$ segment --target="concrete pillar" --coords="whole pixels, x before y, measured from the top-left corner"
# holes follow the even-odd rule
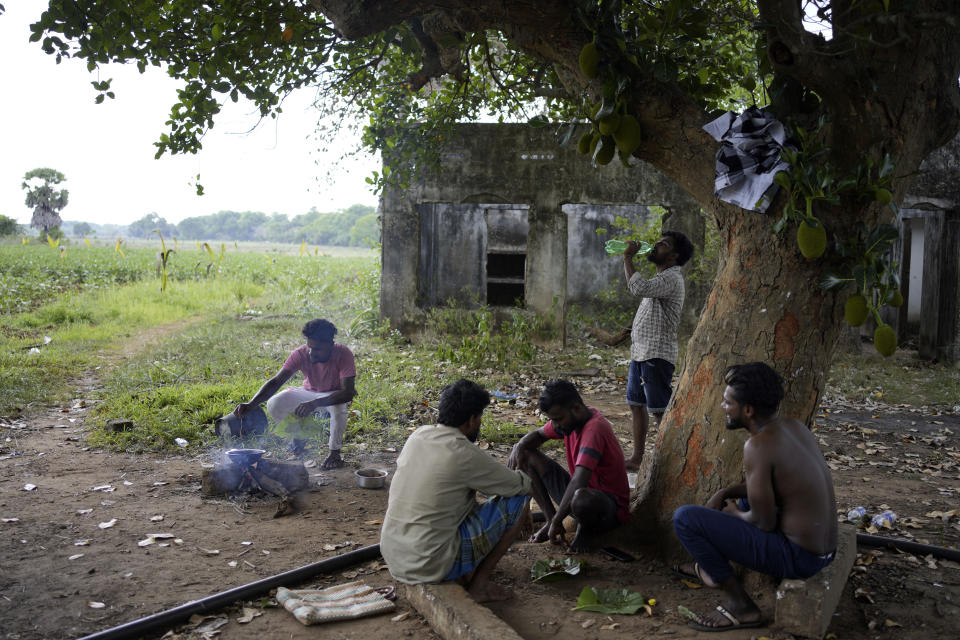
[[[392,327],[405,332],[413,329],[418,316],[417,297],[420,233],[419,213],[415,205],[416,199],[393,188],[385,190],[381,200],[382,246],[381,251],[382,266],[380,303],[382,316],[389,319]]]
[[[921,310],[918,355],[924,359],[934,359],[945,362],[957,362],[960,355],[958,343],[958,296],[960,289],[960,211],[955,210],[932,212],[924,218],[923,296]]]
[[[526,306],[540,315],[547,316],[556,309],[556,316],[559,321],[566,301],[567,237],[567,224],[558,201],[539,198],[530,207],[528,214],[529,230],[527,241],[526,274]]]

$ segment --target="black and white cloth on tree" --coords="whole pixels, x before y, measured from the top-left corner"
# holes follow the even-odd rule
[[[715,194],[722,200],[751,211],[764,212],[769,206],[777,187],[774,183],[775,174],[788,169],[789,165],[781,159],[780,151],[786,146],[786,132],[784,126],[772,115],[754,106],[747,109],[739,115],[728,112],[703,126],[704,130],[722,144],[716,156]]]

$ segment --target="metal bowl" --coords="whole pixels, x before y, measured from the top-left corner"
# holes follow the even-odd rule
[[[388,474],[386,471],[370,468],[364,468],[356,471],[355,474],[359,487],[364,488],[376,489],[385,487],[385,480]]]

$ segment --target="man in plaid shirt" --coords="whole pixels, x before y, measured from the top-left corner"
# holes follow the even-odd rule
[[[639,469],[644,453],[644,445],[649,422],[649,413],[654,413],[658,426],[672,394],[671,382],[678,356],[677,331],[685,294],[683,277],[680,268],[693,256],[693,245],[685,235],[678,231],[666,231],[646,256],[656,267],[657,274],[646,280],[635,270],[633,259],[640,247],[636,242],[630,242],[624,254],[624,270],[629,291],[642,299],[634,318],[631,333],[631,359],[627,387],[627,402],[631,409],[634,452],[625,464],[630,472]]]

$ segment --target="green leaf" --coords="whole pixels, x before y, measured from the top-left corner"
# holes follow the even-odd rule
[[[528,124],[535,128],[541,128],[546,126],[550,124],[549,119],[542,115],[538,115],[531,118],[528,122]]]
[[[584,565],[583,561],[573,557],[566,557],[562,559],[557,559],[549,558],[536,560],[531,568],[531,579],[535,582],[548,582],[569,576],[578,575]]]
[[[577,605],[573,610],[583,610],[609,614],[618,614],[631,615],[635,613],[646,605],[646,600],[642,594],[624,589],[598,589],[589,585],[583,589],[579,595]]]

